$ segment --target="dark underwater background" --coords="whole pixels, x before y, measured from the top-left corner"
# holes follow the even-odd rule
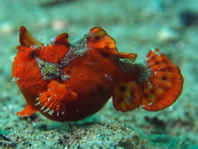
[[[198,1],[196,0],[91,0],[0,0],[0,148],[35,149],[123,149],[198,149],[198,103],[197,101],[198,85]],[[19,44],[18,39],[19,29],[22,25],[27,27],[34,36],[40,41],[46,43],[59,34],[65,32],[69,33],[71,42],[80,38],[93,27],[101,27],[116,40],[119,51],[125,52],[138,53],[137,63],[143,63],[147,54],[151,48],[158,48],[167,55],[180,68],[184,78],[184,84],[182,93],[178,99],[173,105],[166,109],[158,112],[149,112],[142,109],[138,108],[130,112],[124,113],[114,110],[111,98],[107,103],[104,108],[92,116],[81,121],[60,123],[49,120],[38,113],[29,118],[24,119],[17,117],[16,112],[22,110],[25,105],[25,101],[17,86],[11,76],[12,62],[17,51],[15,47]]]

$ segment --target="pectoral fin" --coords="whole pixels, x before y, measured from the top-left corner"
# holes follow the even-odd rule
[[[77,93],[76,93],[71,90],[64,84],[62,84],[56,81],[52,80],[48,85],[48,90],[42,93],[41,94],[39,98],[37,98],[38,102],[37,105],[42,105],[40,110],[45,111],[43,112],[48,112],[49,114],[53,114],[55,112],[64,114],[65,108],[68,100],[76,100],[78,96]]]
[[[116,109],[120,111],[126,112],[127,111],[131,111],[138,107],[140,104],[142,96],[142,89],[140,85],[136,82],[130,81],[128,82],[127,82],[119,84],[113,88],[112,92],[113,98],[113,104],[115,108]]]

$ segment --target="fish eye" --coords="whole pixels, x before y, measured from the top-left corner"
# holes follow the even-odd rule
[[[29,54],[30,57],[33,58],[37,57],[38,56],[38,52],[34,51],[31,51]]]

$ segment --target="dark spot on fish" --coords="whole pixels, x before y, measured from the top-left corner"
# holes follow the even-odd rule
[[[68,75],[72,73],[72,71],[70,70],[66,70],[66,74],[68,74]]]
[[[104,48],[105,49],[110,49],[109,45],[105,45]]]
[[[98,91],[102,92],[104,90],[104,86],[102,84],[98,84],[96,87]]]
[[[100,40],[100,36],[95,36],[94,39],[95,41]]]
[[[28,55],[32,58],[34,58],[38,56],[38,54],[34,51],[33,51]]]
[[[146,99],[150,96],[148,94],[144,94],[144,96]]]
[[[106,58],[110,55],[109,54],[105,52],[101,52],[102,57]]]
[[[127,99],[128,102],[131,103],[135,97],[133,93],[132,92],[130,98]]]
[[[167,80],[167,77],[166,76],[162,76],[161,79],[163,80]]]
[[[122,96],[121,98],[120,96],[117,101],[118,104],[120,104],[123,100]]]
[[[155,65],[157,65],[161,62],[157,61],[156,60]]]
[[[125,92],[127,88],[125,87],[127,86],[119,86],[118,89],[120,92]]]
[[[85,76],[83,74],[79,74],[81,75],[79,76],[83,78]]]
[[[150,59],[148,60],[154,60],[156,57],[156,55],[153,56],[148,58]]]

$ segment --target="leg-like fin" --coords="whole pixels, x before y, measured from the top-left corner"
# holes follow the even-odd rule
[[[48,85],[48,90],[45,92],[41,93],[40,97],[36,100],[38,100],[38,105],[43,105],[41,106],[41,110],[43,110],[45,112],[53,111],[54,112],[64,112],[65,110],[66,105],[68,100],[76,100],[78,96],[77,97],[77,93],[76,93],[71,90],[64,84],[62,84],[56,81],[52,80]]]
[[[113,88],[112,92],[113,98],[113,104],[115,108],[116,109],[120,111],[126,112],[127,111],[131,111],[138,107],[140,104],[140,103],[142,96],[142,89],[140,85],[136,82],[130,81],[131,82],[127,82],[119,84]]]
[[[148,55],[147,56],[147,65],[149,73],[149,77],[148,78],[144,83],[143,91],[144,93],[143,100],[142,98],[141,105],[142,105],[144,109],[151,111],[157,111],[165,108],[169,106],[174,103],[180,94],[182,90],[183,80],[183,78],[178,67],[174,65],[171,61],[165,54],[161,53],[160,54],[158,49],[155,49],[155,51],[150,51]]]
[[[22,111],[18,112],[17,111],[17,115],[19,115],[21,117],[29,117],[33,114],[39,111],[33,108],[28,104],[26,106]]]

